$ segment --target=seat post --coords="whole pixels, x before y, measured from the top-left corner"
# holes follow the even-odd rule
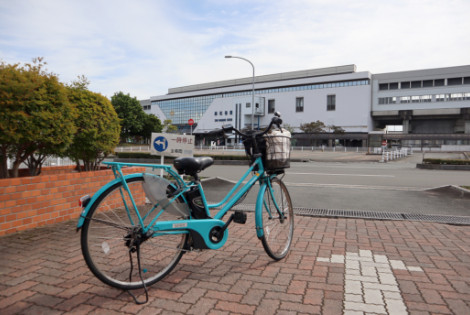
[[[199,182],[200,181],[199,177],[197,173],[192,174],[189,176],[192,176],[196,182]]]

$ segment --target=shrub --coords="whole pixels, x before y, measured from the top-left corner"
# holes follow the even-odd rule
[[[116,152],[116,156],[119,158],[129,158],[156,159],[160,159],[160,156],[156,155],[150,155],[149,153],[135,152]],[[211,157],[215,160],[247,160],[247,157],[244,155],[194,155],[194,157],[202,157],[207,156]],[[165,159],[175,159],[175,157],[165,157]]]
[[[463,160],[445,159],[424,159],[423,162],[423,164],[429,164],[448,165],[470,165],[470,160]]]

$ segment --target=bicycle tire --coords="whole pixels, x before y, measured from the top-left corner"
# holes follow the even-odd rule
[[[143,288],[143,284],[139,274],[137,260],[137,253],[131,253],[133,261],[132,274],[128,246],[129,232],[109,225],[104,222],[117,224],[121,226],[136,227],[140,225],[127,193],[123,187],[122,183],[117,183],[104,192],[93,205],[87,215],[90,219],[86,219],[83,226],[81,236],[81,247],[84,258],[91,272],[101,281],[106,284],[119,289],[128,290]],[[150,238],[140,245],[140,251],[142,274],[145,284],[149,286],[159,281],[171,272],[180,260],[183,254],[182,249],[188,239],[188,234],[178,234],[176,235],[167,235]],[[129,178],[126,182],[142,217],[152,208],[145,196],[141,185],[144,181],[143,177]],[[149,224],[154,217],[160,212],[156,209],[144,220],[144,224]],[[122,200],[121,190],[126,198],[133,224],[131,222]],[[169,215],[164,212],[158,220],[175,220],[174,216]],[[185,202],[180,197],[177,202]]]
[[[267,186],[263,196],[262,217],[263,230],[264,234],[261,240],[266,253],[273,259],[278,261],[284,258],[288,253],[292,242],[294,227],[294,217],[293,208],[290,195],[284,183],[277,178],[271,179],[271,186],[274,192],[272,196]],[[279,207],[284,213],[285,218],[282,220],[278,213],[273,201],[273,195]]]

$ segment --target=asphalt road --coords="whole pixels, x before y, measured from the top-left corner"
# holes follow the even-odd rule
[[[463,185],[470,186],[470,172],[462,171],[444,171],[416,169],[416,163],[421,162],[421,154],[416,155],[387,163],[367,163],[363,162],[353,163],[327,162],[292,163],[283,179],[289,189],[295,207],[303,207],[321,209],[356,210],[433,214],[459,215],[470,216],[470,197],[452,189],[427,190],[447,185]],[[237,181],[247,170],[248,166],[236,166],[214,165],[200,173],[201,177],[219,177],[233,181]],[[230,183],[220,181],[205,186],[208,200],[215,202],[221,200],[226,193],[234,186]],[[257,190],[255,186],[244,202],[251,204],[255,203]],[[445,157],[454,158],[450,155]]]

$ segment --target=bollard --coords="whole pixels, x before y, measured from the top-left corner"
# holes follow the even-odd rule
[[[335,146],[333,149],[333,152],[335,152]]]

